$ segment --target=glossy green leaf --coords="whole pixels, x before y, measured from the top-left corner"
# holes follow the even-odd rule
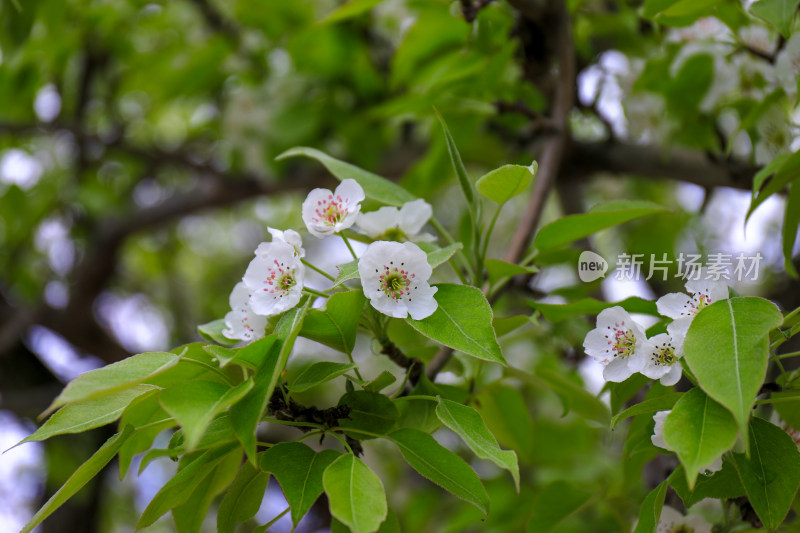
[[[54,414],[39,428],[31,435],[20,441],[17,445],[27,442],[44,440],[56,435],[82,432],[108,424],[118,419],[129,404],[135,399],[156,389],[155,386],[140,384],[127,389],[116,391],[99,397],[68,404]]]
[[[261,470],[272,473],[277,479],[291,508],[292,520],[295,525],[300,521],[323,491],[323,471],[341,455],[337,452],[332,450],[323,450],[318,453],[314,451],[306,445],[298,442],[286,442],[277,444],[259,454],[259,463]]]
[[[361,311],[366,300],[361,289],[335,293],[328,299],[324,310],[310,309],[305,319],[299,335],[345,353],[351,353],[354,347]]]
[[[497,259],[486,259],[484,263],[487,271],[490,283],[493,284],[503,279],[514,276],[534,273],[538,271],[538,268],[534,266],[529,267],[525,267]]]
[[[305,147],[297,147],[286,151],[279,155],[275,160],[280,160],[292,157],[303,156],[315,159],[321,163],[339,180],[348,179],[355,179],[365,192],[366,197],[388,205],[400,207],[407,202],[414,201],[416,197],[400,186],[378,175],[332,157],[316,149]]]
[[[215,470],[216,466],[230,453],[238,446],[234,444],[228,444],[205,452],[199,456],[190,460],[184,459],[178,472],[173,477],[169,479],[155,495],[142,513],[136,527],[140,529],[149,526],[166,513],[186,502],[192,494],[192,489],[200,483]]]
[[[638,520],[634,533],[656,533],[657,528],[664,502],[668,485],[666,480],[664,480],[646,496],[640,508]]]
[[[800,390],[790,390],[782,392],[773,392],[771,395],[772,405],[784,422],[794,429],[800,429]]]
[[[247,345],[238,350],[232,361],[237,364],[254,370],[259,368],[265,361],[273,349],[273,345],[279,342],[277,334],[272,334]]]
[[[475,185],[477,191],[485,197],[499,204],[503,204],[512,198],[524,192],[530,185],[534,178],[538,168],[538,164],[534,161],[530,167],[518,165],[505,165],[491,171],[478,179]]]
[[[206,381],[192,381],[178,384],[162,391],[160,395],[160,401],[163,408],[178,421],[183,430],[185,442],[184,447],[189,450],[194,448],[215,416],[243,398],[254,386],[252,379],[248,379],[237,386],[232,388],[218,383]]]
[[[647,201],[621,200],[599,204],[590,209],[587,213],[566,216],[542,227],[535,237],[534,244],[539,251],[543,251],[565,245],[593,234],[601,230],[622,224],[626,222],[647,216],[667,211],[666,207]]]
[[[565,481],[559,480],[551,483],[544,488],[533,501],[531,519],[526,530],[531,533],[548,533],[556,529],[563,521],[586,505],[592,498],[593,492],[589,491]]]
[[[523,315],[516,315],[508,317],[494,317],[493,322],[492,323],[498,338],[508,334],[524,326],[532,323],[530,317]]]
[[[127,425],[124,430],[108,439],[94,454],[75,471],[58,491],[43,505],[23,528],[20,533],[28,533],[49,516],[82,488],[93,478],[111,461],[127,438],[129,438],[134,429]]]
[[[795,15],[799,4],[798,0],[759,0],[750,5],[749,10],[751,14],[765,21],[774,27],[784,38],[789,39],[792,34],[792,27]]]
[[[800,484],[800,453],[795,443],[789,435],[780,428],[762,419],[754,417],[749,425],[750,458],[743,454],[734,454],[735,465],[740,479],[752,506],[765,526],[770,530],[776,529],[783,521],[791,505]]]
[[[198,332],[206,340],[225,345],[234,345],[239,341],[226,338],[222,332],[227,328],[224,319],[218,319],[198,326]]]
[[[662,396],[649,399],[636,404],[613,416],[610,425],[612,429],[622,420],[635,416],[646,414],[651,415],[659,411],[670,410],[681,397],[684,393],[673,392]]]
[[[221,368],[223,368],[233,360],[237,355],[239,351],[238,349],[227,348],[216,345],[206,345],[202,348],[217,360]]]
[[[737,297],[716,302],[705,308],[695,317],[688,331],[684,345],[685,359],[702,389],[712,398],[732,412],[743,434],[747,434],[747,422],[757,394],[764,380],[767,368],[769,331],[782,323],[783,316],[774,304],[764,299],[751,297]]]
[[[541,312],[544,317],[551,322],[559,322],[571,317],[583,315],[594,315],[598,314],[603,310],[610,307],[619,306],[631,313],[639,313],[659,316],[654,300],[647,300],[637,297],[630,297],[618,302],[605,302],[592,298],[586,298],[565,304],[552,304],[536,302],[529,300],[528,305]]]
[[[339,376],[356,367],[356,364],[339,363],[324,361],[310,365],[306,368],[297,376],[292,381],[286,388],[292,392],[302,392]]]
[[[440,284],[434,297],[438,303],[438,309],[430,316],[421,320],[407,319],[408,323],[423,335],[454,349],[481,359],[506,365],[492,325],[492,310],[482,292],[473,287],[450,284]]]
[[[125,410],[120,419],[119,427],[123,428],[129,425],[137,430],[128,438],[119,450],[119,467],[120,479],[124,478],[135,454],[146,451],[151,447],[156,436],[166,429],[176,426],[177,424],[163,409],[160,405],[157,394],[154,393],[137,397]],[[148,426],[146,429],[141,426]]]
[[[502,450],[499,446],[496,439],[489,430],[480,414],[472,408],[440,397],[436,409],[437,415],[444,425],[459,435],[467,445],[477,456],[491,461],[501,468],[508,470],[513,478],[518,492],[519,490],[519,467],[516,453],[508,450]]]
[[[448,152],[460,186],[468,205],[470,206],[470,210],[474,213],[475,197],[473,190],[474,186],[466,171],[457,147],[451,135],[443,116],[435,108],[434,110],[442,127],[445,137]]]
[[[70,382],[45,412],[50,412],[65,404],[89,399],[118,390],[133,386],[159,374],[178,364],[179,357],[174,354],[165,352],[146,352],[125,359],[98,369],[85,372]]]
[[[322,480],[325,491],[328,497],[331,515],[350,528],[353,533],[371,533],[378,530],[382,522],[386,519],[388,507],[383,485],[380,480],[362,461],[351,454],[346,454],[338,458],[325,469]]]
[[[255,467],[249,462],[245,462],[239,469],[235,479],[221,501],[217,514],[217,527],[218,533],[234,533],[236,525],[253,517],[258,511],[262,503],[263,498],[269,479],[269,474]]]
[[[695,387],[683,395],[675,404],[664,423],[664,439],[669,448],[676,452],[684,468],[689,489],[693,489],[698,472],[702,471],[733,446],[737,435],[737,424],[731,413],[709,397],[700,389]]]
[[[339,401],[338,405],[347,405],[351,410],[348,417],[339,420],[339,427],[343,429],[360,430],[368,433],[382,435],[393,429],[399,414],[396,406],[388,397],[380,393],[363,390],[344,394]],[[356,432],[354,436],[360,439],[366,439],[373,438],[366,434],[360,434]]]
[[[332,286],[334,287],[338,286],[347,281],[359,278],[358,267],[358,261],[352,261],[350,262],[342,264],[337,267],[338,273]]]
[[[486,515],[489,510],[489,498],[483,485],[474,470],[459,457],[449,450],[440,445],[435,439],[428,434],[414,429],[401,429],[390,434],[388,438],[396,443],[407,462],[421,475],[458,497],[474,505]]]
[[[610,413],[607,406],[598,398],[581,386],[560,373],[541,366],[536,369],[535,377],[541,380],[558,395],[564,405],[565,413],[572,410],[584,418],[598,422],[605,425],[610,423]],[[530,374],[515,369],[511,374],[530,381]]]
[[[800,175],[800,150],[786,157],[776,158],[773,162],[765,167],[759,177],[761,178],[760,183],[754,181],[753,197],[745,219],[748,220],[751,214],[769,197],[781,191],[796,180]],[[767,169],[775,173],[760,190],[758,186],[764,182],[768,176]]]
[[[365,390],[373,392],[379,392],[396,381],[397,379],[391,372],[387,371],[383,371],[374,379],[365,385],[364,388]]]
[[[746,494],[738,475],[733,460],[723,455],[723,465],[721,470],[709,475],[699,475],[693,489],[689,489],[684,470],[682,466],[678,467],[668,478],[669,485],[673,488],[683,501],[686,507],[690,507],[705,498],[728,499],[738,498]]]
[[[182,504],[172,509],[172,514],[178,533],[200,533],[205,519],[213,500],[230,486],[235,477],[242,458],[242,449],[237,447],[221,459],[213,471],[194,486],[188,499]]]

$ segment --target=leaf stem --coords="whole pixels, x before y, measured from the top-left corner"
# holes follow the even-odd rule
[[[308,287],[303,287],[302,291],[312,295],[323,298],[328,298],[331,296],[330,295],[322,292]]]
[[[445,240],[450,246],[456,242],[443,225],[434,217],[432,217],[429,222]],[[460,259],[463,264],[462,266],[467,271],[469,276],[472,277],[472,268],[463,250],[459,249],[455,255]],[[466,277],[465,277],[458,268],[454,268],[462,283],[467,284]]]
[[[791,352],[778,355],[775,356],[776,359],[784,359],[797,356],[800,356],[800,351],[794,351],[796,352]]]
[[[303,264],[308,267],[322,275],[331,281],[335,282],[335,278],[334,277],[323,270],[304,259],[301,259],[302,264]]]
[[[271,520],[269,522],[258,528],[258,531],[263,531],[265,532],[281,518],[289,512],[291,508],[289,506]]]

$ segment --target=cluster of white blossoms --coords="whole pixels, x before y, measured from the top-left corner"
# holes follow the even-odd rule
[[[696,533],[712,533],[712,525],[700,515],[694,514],[684,515],[677,510],[670,506],[664,505],[662,509],[657,528],[655,533],[685,533],[689,532]]]
[[[691,322],[700,310],[716,301],[728,298],[728,286],[723,280],[708,280],[702,271],[699,279],[687,281],[686,286],[688,293],[671,293],[660,298],[656,303],[659,314],[674,319],[667,327],[667,332],[647,338],[643,327],[632,319],[622,307],[616,306],[604,310],[598,315],[596,327],[587,334],[583,344],[586,353],[605,366],[603,376],[607,381],[620,382],[638,372],[652,379],[659,379],[664,386],[675,385],[683,374],[680,360],[683,355],[683,344]]]
[[[433,296],[438,290],[427,282],[433,272],[424,251],[412,242],[394,241],[432,241],[434,236],[419,232],[432,215],[432,207],[423,200],[408,202],[400,208],[384,207],[372,213],[360,213],[361,203],[365,198],[364,190],[354,179],[344,179],[335,191],[319,188],[311,191],[302,205],[302,218],[310,234],[318,238],[339,234],[356,224],[365,235],[377,240],[369,245],[357,262],[364,294],[376,310],[389,316],[403,318],[409,316],[418,320],[429,317],[439,306]],[[231,311],[226,314],[223,334],[228,338],[249,342],[264,337],[268,317],[280,314],[296,306],[303,295],[305,271],[305,252],[300,234],[292,229],[283,231],[268,227],[273,239],[258,246],[241,282],[237,283],[230,296]]]

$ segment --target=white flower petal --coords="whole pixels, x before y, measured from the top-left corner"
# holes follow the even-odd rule
[[[365,197],[362,187],[354,180],[345,178],[333,193],[327,189],[318,188],[311,191],[303,203],[302,210],[302,216],[307,228],[312,235],[321,238],[339,232],[352,226],[360,210],[360,203]]]
[[[370,237],[375,238],[379,237],[391,228],[397,227],[399,223],[399,209],[389,206],[384,206],[376,211],[365,213],[361,213],[357,216],[356,223],[361,230]]]
[[[302,294],[304,272],[304,268],[295,254],[294,247],[282,241],[274,241],[271,245],[267,254],[257,255],[248,266],[244,278],[244,282],[251,294],[250,299],[250,305],[257,314],[268,316],[276,315],[297,305]]]
[[[610,356],[608,333],[608,329],[602,329],[598,328],[588,332],[584,340],[583,344],[586,354],[596,358],[602,359]]]
[[[657,533],[672,533],[674,529],[684,523],[685,518],[683,514],[668,505],[663,505],[657,528]]]
[[[651,441],[654,446],[667,450],[672,451],[666,444],[664,440],[663,433],[664,421],[671,411],[672,410],[665,410],[663,411],[659,411],[654,414],[653,419],[655,423],[653,435],[651,437]]]
[[[686,335],[694,317],[690,317],[686,318],[674,319],[673,322],[667,325],[667,333],[673,338],[676,350],[680,347],[681,352]]]
[[[361,203],[365,198],[365,194],[363,189],[355,179],[344,179],[335,190],[334,195],[342,198],[346,205],[350,206],[354,206]]]
[[[684,318],[695,314],[692,310],[692,299],[687,294],[681,293],[670,293],[659,298],[656,303],[657,309],[660,315],[675,319]]]
[[[408,236],[416,234],[420,231],[427,221],[431,218],[433,213],[431,205],[421,199],[406,203],[399,209],[399,228]]]
[[[615,306],[602,310],[597,317],[597,327],[600,328],[614,327],[615,325],[626,324],[633,321],[628,312],[624,310],[621,306]]]
[[[299,233],[291,229],[284,231],[279,230],[274,228],[268,227],[268,231],[272,235],[273,241],[282,241],[292,246],[295,250],[295,254],[300,258],[305,257],[305,252],[302,246],[302,239]]]
[[[694,295],[705,295],[707,298],[706,305],[721,300],[727,299],[729,295],[728,285],[724,279],[715,280],[713,279],[700,279],[696,280],[690,280],[686,282],[686,290]]]
[[[616,358],[609,363],[604,369],[603,376],[606,381],[617,382],[621,382],[631,376],[633,372],[629,368],[627,358]]]
[[[414,319],[422,319],[433,313],[439,305],[433,296],[437,289],[429,286],[428,280],[433,270],[428,263],[426,254],[415,244],[384,241],[376,241],[369,245],[359,260],[358,268],[364,293],[374,308],[387,315],[400,318],[406,317],[410,313]]]
[[[243,282],[239,282],[234,288],[230,296],[231,311],[227,313],[224,319],[226,326],[222,333],[229,339],[236,339],[248,342],[264,337],[266,322],[266,317],[257,315],[252,309],[249,304],[249,299],[250,293]]]
[[[660,378],[660,383],[665,386],[671,386],[676,384],[680,379],[682,375],[682,366],[678,363],[671,366],[669,371]]]

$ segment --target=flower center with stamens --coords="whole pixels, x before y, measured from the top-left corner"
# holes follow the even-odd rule
[[[318,201],[315,211],[316,217],[312,219],[315,222],[321,222],[330,226],[334,226],[342,222],[348,214],[348,210],[346,206],[348,198],[342,199],[342,196],[330,194],[327,199]]]
[[[381,290],[390,298],[397,300],[404,296],[410,295],[410,291],[409,287],[411,280],[415,276],[407,271],[394,266],[388,266],[384,265],[384,270],[379,279]]]
[[[632,329],[623,330],[614,328],[614,336],[612,340],[608,340],[614,353],[614,357],[627,357],[633,354],[635,349],[636,339]]]
[[[294,269],[287,268],[284,263],[274,260],[274,266],[269,267],[267,279],[264,282],[266,286],[263,290],[270,293],[278,292],[280,297],[287,293],[296,285],[296,281],[294,273]]]
[[[672,345],[664,342],[661,346],[656,347],[656,348],[651,355],[651,359],[654,365],[659,366],[669,366],[675,363],[678,359],[675,354],[675,351]]]

